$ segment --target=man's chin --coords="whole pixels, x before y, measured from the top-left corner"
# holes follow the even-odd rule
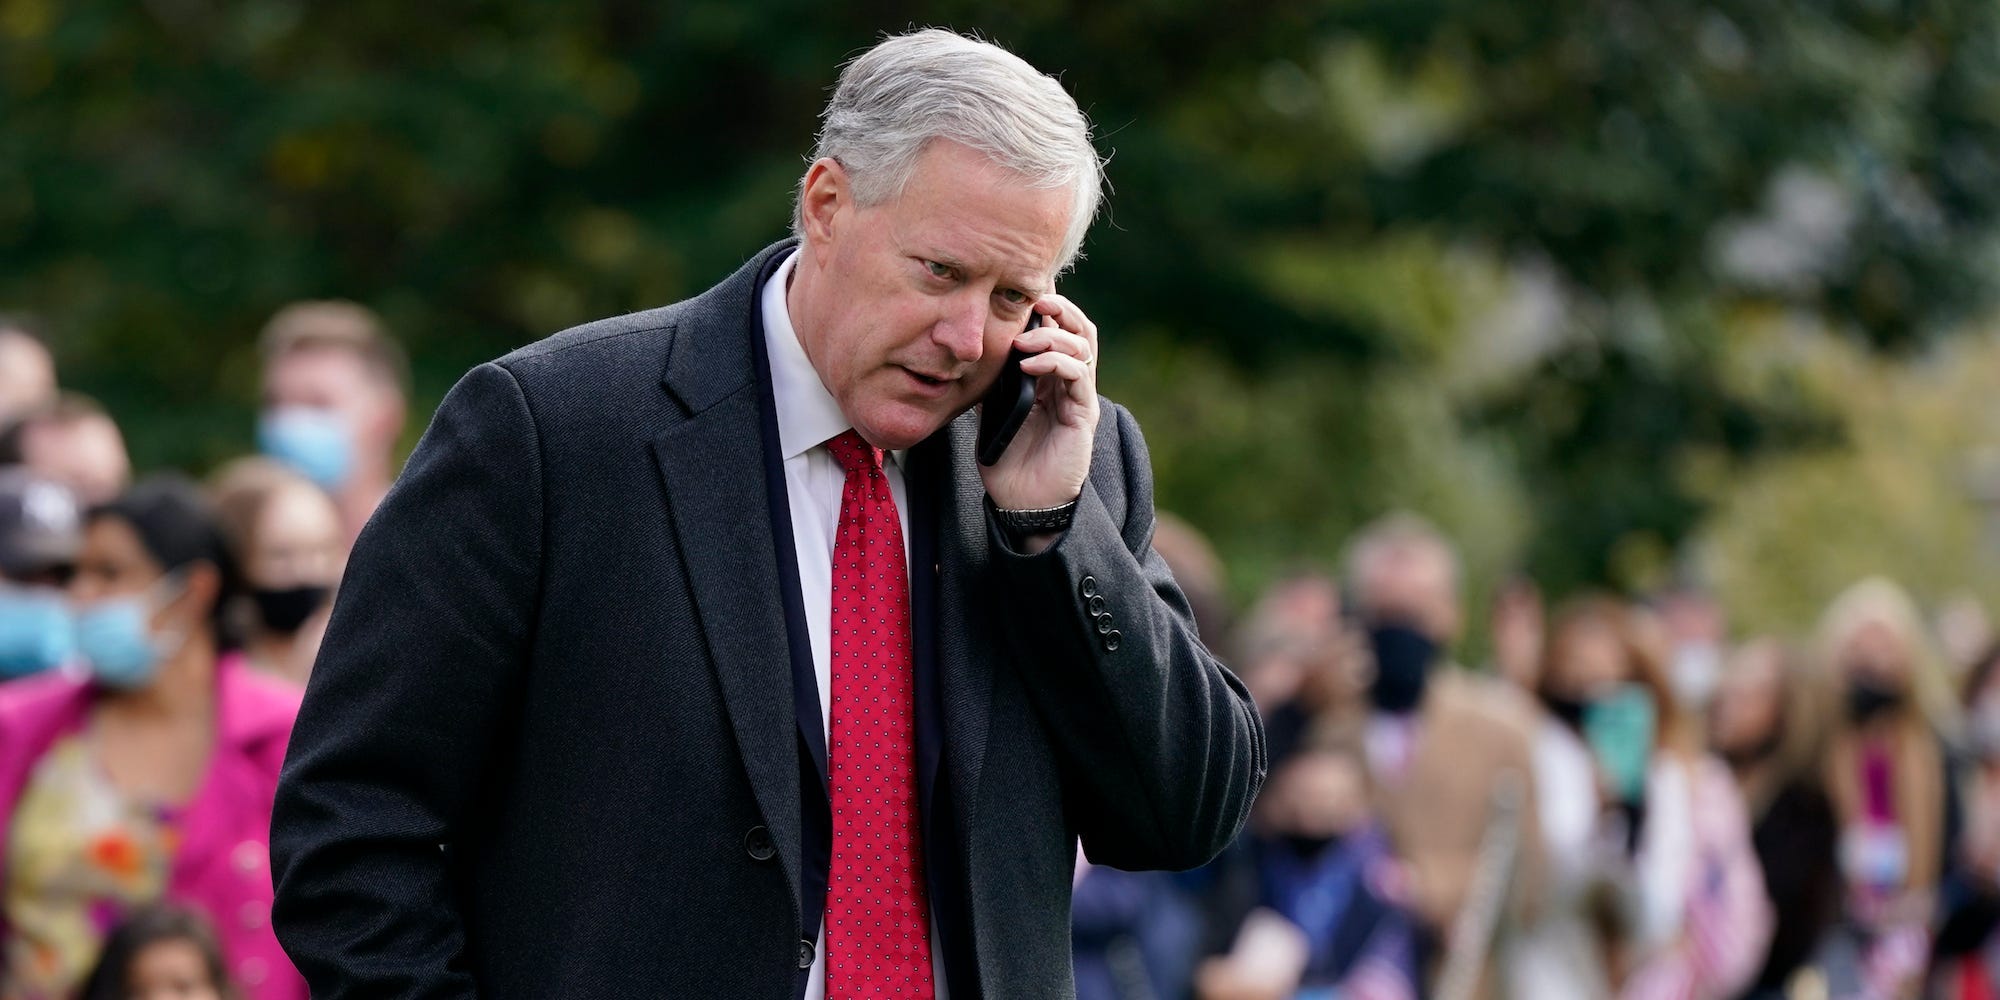
[[[886,451],[899,451],[913,447],[929,437],[971,406],[967,404],[941,409],[932,405],[916,405],[897,403],[883,407],[880,411],[855,420],[856,429],[873,445]]]

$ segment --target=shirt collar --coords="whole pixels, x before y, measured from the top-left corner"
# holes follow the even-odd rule
[[[782,456],[785,461],[799,456],[853,427],[825,386],[801,344],[789,313],[786,291],[800,254],[795,249],[775,270],[760,292],[760,309],[770,368]],[[905,450],[886,453],[900,467],[904,464]]]

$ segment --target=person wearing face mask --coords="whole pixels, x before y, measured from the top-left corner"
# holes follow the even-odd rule
[[[1705,721],[1704,715],[1722,680],[1725,617],[1722,607],[1712,594],[1693,584],[1681,584],[1658,596],[1653,605],[1669,646],[1668,678],[1675,696],[1684,710],[1699,723]]]
[[[1841,915],[1842,879],[1837,853],[1837,824],[1821,770],[1832,706],[1830,693],[1813,673],[1802,652],[1783,640],[1767,637],[1746,642],[1727,659],[1720,686],[1709,706],[1709,745],[1730,766],[1753,819],[1753,839],[1776,920],[1764,965],[1744,996],[1748,1000],[1781,1000],[1802,982],[1817,948]]]
[[[301,1000],[307,991],[268,927],[272,892],[265,841],[276,783],[299,698],[297,690],[246,669],[221,613],[238,586],[236,572],[212,513],[197,490],[184,480],[159,477],[88,513],[69,593],[75,615],[77,651],[87,677],[49,673],[0,687],[0,996],[12,1000],[51,1000],[69,996],[96,960],[107,933],[123,914],[166,900],[200,909],[220,927],[231,973],[255,1000]]]
[[[1366,758],[1358,744],[1318,733],[1294,753],[1278,746],[1281,756],[1241,843],[1219,865],[1212,914],[1229,940],[1228,950],[1203,962],[1196,975],[1197,994],[1205,1000],[1237,1000],[1255,997],[1414,996],[1419,994],[1421,937],[1413,920],[1391,896],[1401,878],[1373,810]]]
[[[1741,798],[1723,762],[1705,753],[1668,680],[1664,634],[1630,605],[1609,596],[1572,598],[1555,616],[1540,682],[1541,699],[1588,750],[1602,802],[1586,850],[1564,860],[1568,865],[1546,921],[1564,920],[1568,935],[1548,935],[1544,942],[1567,953],[1567,964],[1541,962],[1542,975],[1567,974],[1565,989],[1531,991],[1534,996],[1729,997],[1748,984],[1764,958],[1772,918]]]
[[[256,434],[263,453],[292,467],[334,497],[344,524],[344,546],[349,545],[382,499],[396,473],[395,450],[405,422],[410,378],[407,358],[374,312],[355,303],[342,301],[311,301],[289,304],[270,318],[259,339],[264,360],[263,407]]]
[[[1531,913],[1541,889],[1544,867],[1533,744],[1534,708],[1523,692],[1501,679],[1476,676],[1451,664],[1447,651],[1462,629],[1458,562],[1454,548],[1433,526],[1411,514],[1393,514],[1365,528],[1349,546],[1344,568],[1355,627],[1364,634],[1372,668],[1364,741],[1386,831],[1410,874],[1411,908],[1428,931],[1441,937],[1453,926],[1468,895],[1479,851],[1494,812],[1496,787],[1516,783],[1523,791],[1519,845],[1502,920],[1502,938]],[[1478,965],[1488,964],[1483,945]]]
[[[72,622],[61,588],[68,580],[80,538],[80,511],[71,491],[18,465],[0,468],[0,681],[26,677],[61,666],[71,658],[74,643]]]
[[[246,657],[252,668],[304,685],[316,653],[320,630],[305,627],[327,609],[342,569],[344,546],[339,510],[327,494],[306,478],[269,459],[251,457],[232,462],[215,475],[209,488],[227,540],[244,573],[247,591],[231,611],[242,632]]]
[[[1939,885],[1957,841],[1958,803],[1942,739],[1952,728],[1955,707],[1944,667],[1930,646],[1916,604],[1903,589],[1886,579],[1872,578],[1853,585],[1837,597],[1823,614],[1817,637],[1816,661],[1844,698],[1826,759],[1826,780],[1840,826],[1839,854],[1846,887],[1845,919],[1827,968],[1837,990],[1845,984],[1878,996],[1904,996],[1917,989],[1925,973]]]

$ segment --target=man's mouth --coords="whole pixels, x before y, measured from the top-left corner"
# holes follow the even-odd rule
[[[929,373],[899,365],[914,386],[927,395],[943,394],[956,381],[955,377],[946,375]]]

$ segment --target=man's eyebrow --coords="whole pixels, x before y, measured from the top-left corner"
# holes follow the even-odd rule
[[[1038,300],[1048,295],[1050,290],[1041,286],[1039,282],[1034,280],[1022,281],[1008,281],[1004,280],[1000,283],[1004,286],[1011,287],[1031,299]]]

